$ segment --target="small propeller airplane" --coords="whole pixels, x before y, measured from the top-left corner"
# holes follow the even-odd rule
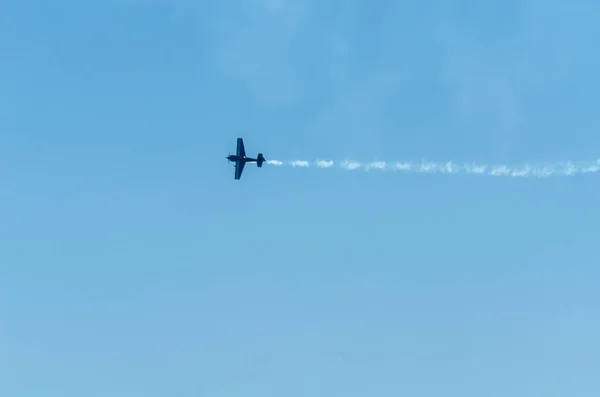
[[[247,162],[256,162],[258,167],[262,167],[262,165],[265,160],[262,153],[258,153],[257,159],[250,158],[246,156],[243,140],[242,138],[237,138],[237,145],[236,154],[234,155],[229,154],[227,157],[228,160],[235,163],[235,174],[234,179],[239,180],[241,177],[244,167]]]

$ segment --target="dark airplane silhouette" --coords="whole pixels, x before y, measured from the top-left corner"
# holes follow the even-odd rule
[[[235,156],[230,154],[227,158],[230,161],[235,162],[235,180],[240,179],[246,162],[256,162],[258,167],[262,167],[262,165],[265,160],[262,153],[258,153],[257,159],[250,158],[246,156],[243,140],[242,138],[237,138],[237,147]]]

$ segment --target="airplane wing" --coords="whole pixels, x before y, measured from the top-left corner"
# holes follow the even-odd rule
[[[246,155],[243,140],[242,138],[237,138],[237,146],[236,155],[245,157]],[[241,172],[240,173],[241,175]]]
[[[240,179],[245,165],[245,162],[241,161],[236,161],[235,166],[235,179]],[[238,147],[239,149],[239,146]]]

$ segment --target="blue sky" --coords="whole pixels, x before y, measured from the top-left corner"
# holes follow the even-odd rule
[[[241,181],[233,181],[233,167],[224,159],[242,135],[249,155],[262,151],[267,159],[418,161],[422,160],[507,164],[589,160],[600,158],[598,19],[600,4],[594,1],[404,1],[251,1],[197,2],[184,0],[31,1],[4,0],[0,5],[0,390],[1,396],[311,396],[597,396],[600,350],[598,173],[542,179],[480,176],[308,169],[247,166]]]

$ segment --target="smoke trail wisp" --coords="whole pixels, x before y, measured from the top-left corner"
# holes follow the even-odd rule
[[[503,165],[475,164],[459,164],[451,162],[397,162],[391,163],[379,161],[365,163],[349,160],[345,160],[337,163],[338,168],[350,171],[362,169],[366,171],[374,170],[403,172],[404,173],[419,173],[466,174],[513,177],[534,177],[569,176],[580,174],[596,173],[600,172],[600,159],[595,161],[581,162],[566,161],[554,163],[538,164],[524,164],[515,166]],[[283,166],[287,165],[297,168],[332,168],[337,165],[332,160],[317,160],[313,162],[302,160],[297,160],[286,162],[275,160],[268,160],[267,164],[275,166]]]

